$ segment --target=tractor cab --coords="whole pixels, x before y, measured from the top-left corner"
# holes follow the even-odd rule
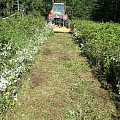
[[[64,3],[53,3],[53,5],[52,9],[54,12],[54,14],[59,14],[64,15],[65,13],[65,7]]]
[[[52,22],[54,24],[59,26],[60,27],[64,26],[68,27],[68,15],[66,13],[65,4],[63,3],[53,3],[52,9],[49,14],[48,17],[48,22]]]

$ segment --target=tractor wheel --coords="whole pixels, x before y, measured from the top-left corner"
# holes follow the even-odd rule
[[[67,29],[69,27],[69,23],[67,19],[66,21],[65,19],[64,24],[66,27]]]

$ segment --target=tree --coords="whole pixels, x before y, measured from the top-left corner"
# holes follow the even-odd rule
[[[118,22],[120,20],[120,16],[119,11],[120,13],[120,8],[117,6],[120,6],[120,1],[118,0],[98,0],[97,4],[93,11],[92,16],[93,16],[93,20],[98,20],[99,21],[100,20],[105,21],[109,21]]]

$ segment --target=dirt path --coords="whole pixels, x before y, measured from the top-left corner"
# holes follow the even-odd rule
[[[26,75],[23,79],[22,88],[20,89],[19,100],[15,108],[11,112],[6,115],[6,120],[112,120],[112,115],[114,115],[116,111],[114,104],[110,100],[108,96],[108,92],[100,88],[100,83],[93,76],[90,69],[86,59],[80,55],[80,50],[78,49],[78,45],[74,44],[71,38],[71,34],[56,34],[50,38],[43,46],[37,62],[33,67],[32,71],[30,75]]]

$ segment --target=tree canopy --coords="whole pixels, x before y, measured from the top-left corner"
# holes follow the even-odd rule
[[[108,21],[119,22],[120,20],[120,0],[85,0],[54,0],[55,2],[65,2],[66,4],[67,13],[69,14],[70,19],[85,19],[101,21],[101,20],[106,21]],[[25,12],[26,14],[39,12],[42,16],[47,17],[47,15],[50,10],[52,6],[52,2],[53,0],[19,0],[0,0],[0,16],[5,17],[15,13],[16,12]]]

